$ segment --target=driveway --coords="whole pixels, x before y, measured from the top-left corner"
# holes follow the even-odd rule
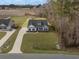
[[[11,30],[13,31],[7,31],[5,36],[0,40],[0,48],[9,38],[16,30]]]
[[[73,55],[69,55],[57,54],[8,54],[4,55],[0,55],[0,59],[79,59],[79,56]]]
[[[12,49],[9,53],[22,53],[20,49],[21,49],[21,46],[24,34],[27,33],[27,23],[29,19],[29,17],[22,26],[22,27],[19,32],[17,36],[16,40]]]
[[[16,39],[16,40],[12,49],[9,53],[22,53],[20,50],[22,42],[23,37],[27,30],[27,27],[22,27],[24,28],[21,28]]]

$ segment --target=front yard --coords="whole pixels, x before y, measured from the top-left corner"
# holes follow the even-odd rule
[[[22,44],[21,49],[23,53],[34,52],[36,52],[37,49],[39,53],[40,50],[43,50],[43,52],[46,51],[56,50],[56,44],[58,37],[56,33],[54,32],[35,32],[33,33],[29,33],[25,34],[23,40]]]
[[[4,43],[2,47],[0,47],[1,52],[0,53],[7,53],[11,50],[13,46],[15,41],[18,34],[19,29],[17,29],[8,40]]]
[[[24,53],[40,53],[53,54],[68,54],[73,55],[71,54],[75,55],[73,54],[78,55],[79,55],[79,50],[78,50],[72,49],[74,50],[70,49],[66,49],[64,50],[60,49],[60,50],[56,49],[56,44],[58,43],[55,43],[59,40],[57,40],[58,38],[57,34],[54,32],[31,32],[33,33],[28,32],[28,33],[24,35],[23,42],[22,41],[21,51]]]

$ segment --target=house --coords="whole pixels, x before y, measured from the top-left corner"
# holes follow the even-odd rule
[[[48,22],[47,20],[43,20],[39,19],[41,20],[29,20],[28,27],[28,31],[32,32],[37,31],[42,31],[40,32],[44,31],[42,32],[49,31]]]
[[[7,18],[0,19],[0,30],[12,30],[12,28],[14,24],[14,23],[9,17]]]

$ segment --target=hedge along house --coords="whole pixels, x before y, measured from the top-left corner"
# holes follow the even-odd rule
[[[37,19],[32,19],[30,20],[29,21],[28,26],[28,30],[29,32],[40,31],[42,32],[49,31],[48,22],[46,19],[42,19],[44,20],[40,19],[35,20]]]
[[[7,17],[7,18],[0,19],[0,30],[6,30],[7,31],[12,30],[12,28],[14,24],[14,22],[9,18],[11,17]]]

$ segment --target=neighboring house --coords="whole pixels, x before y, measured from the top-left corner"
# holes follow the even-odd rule
[[[0,30],[12,30],[12,25],[13,27],[14,23],[10,18],[3,18],[5,19],[0,19]]]
[[[32,32],[37,31],[44,31],[42,32],[46,31],[49,31],[48,22],[47,20],[29,20],[28,27],[28,31]]]

